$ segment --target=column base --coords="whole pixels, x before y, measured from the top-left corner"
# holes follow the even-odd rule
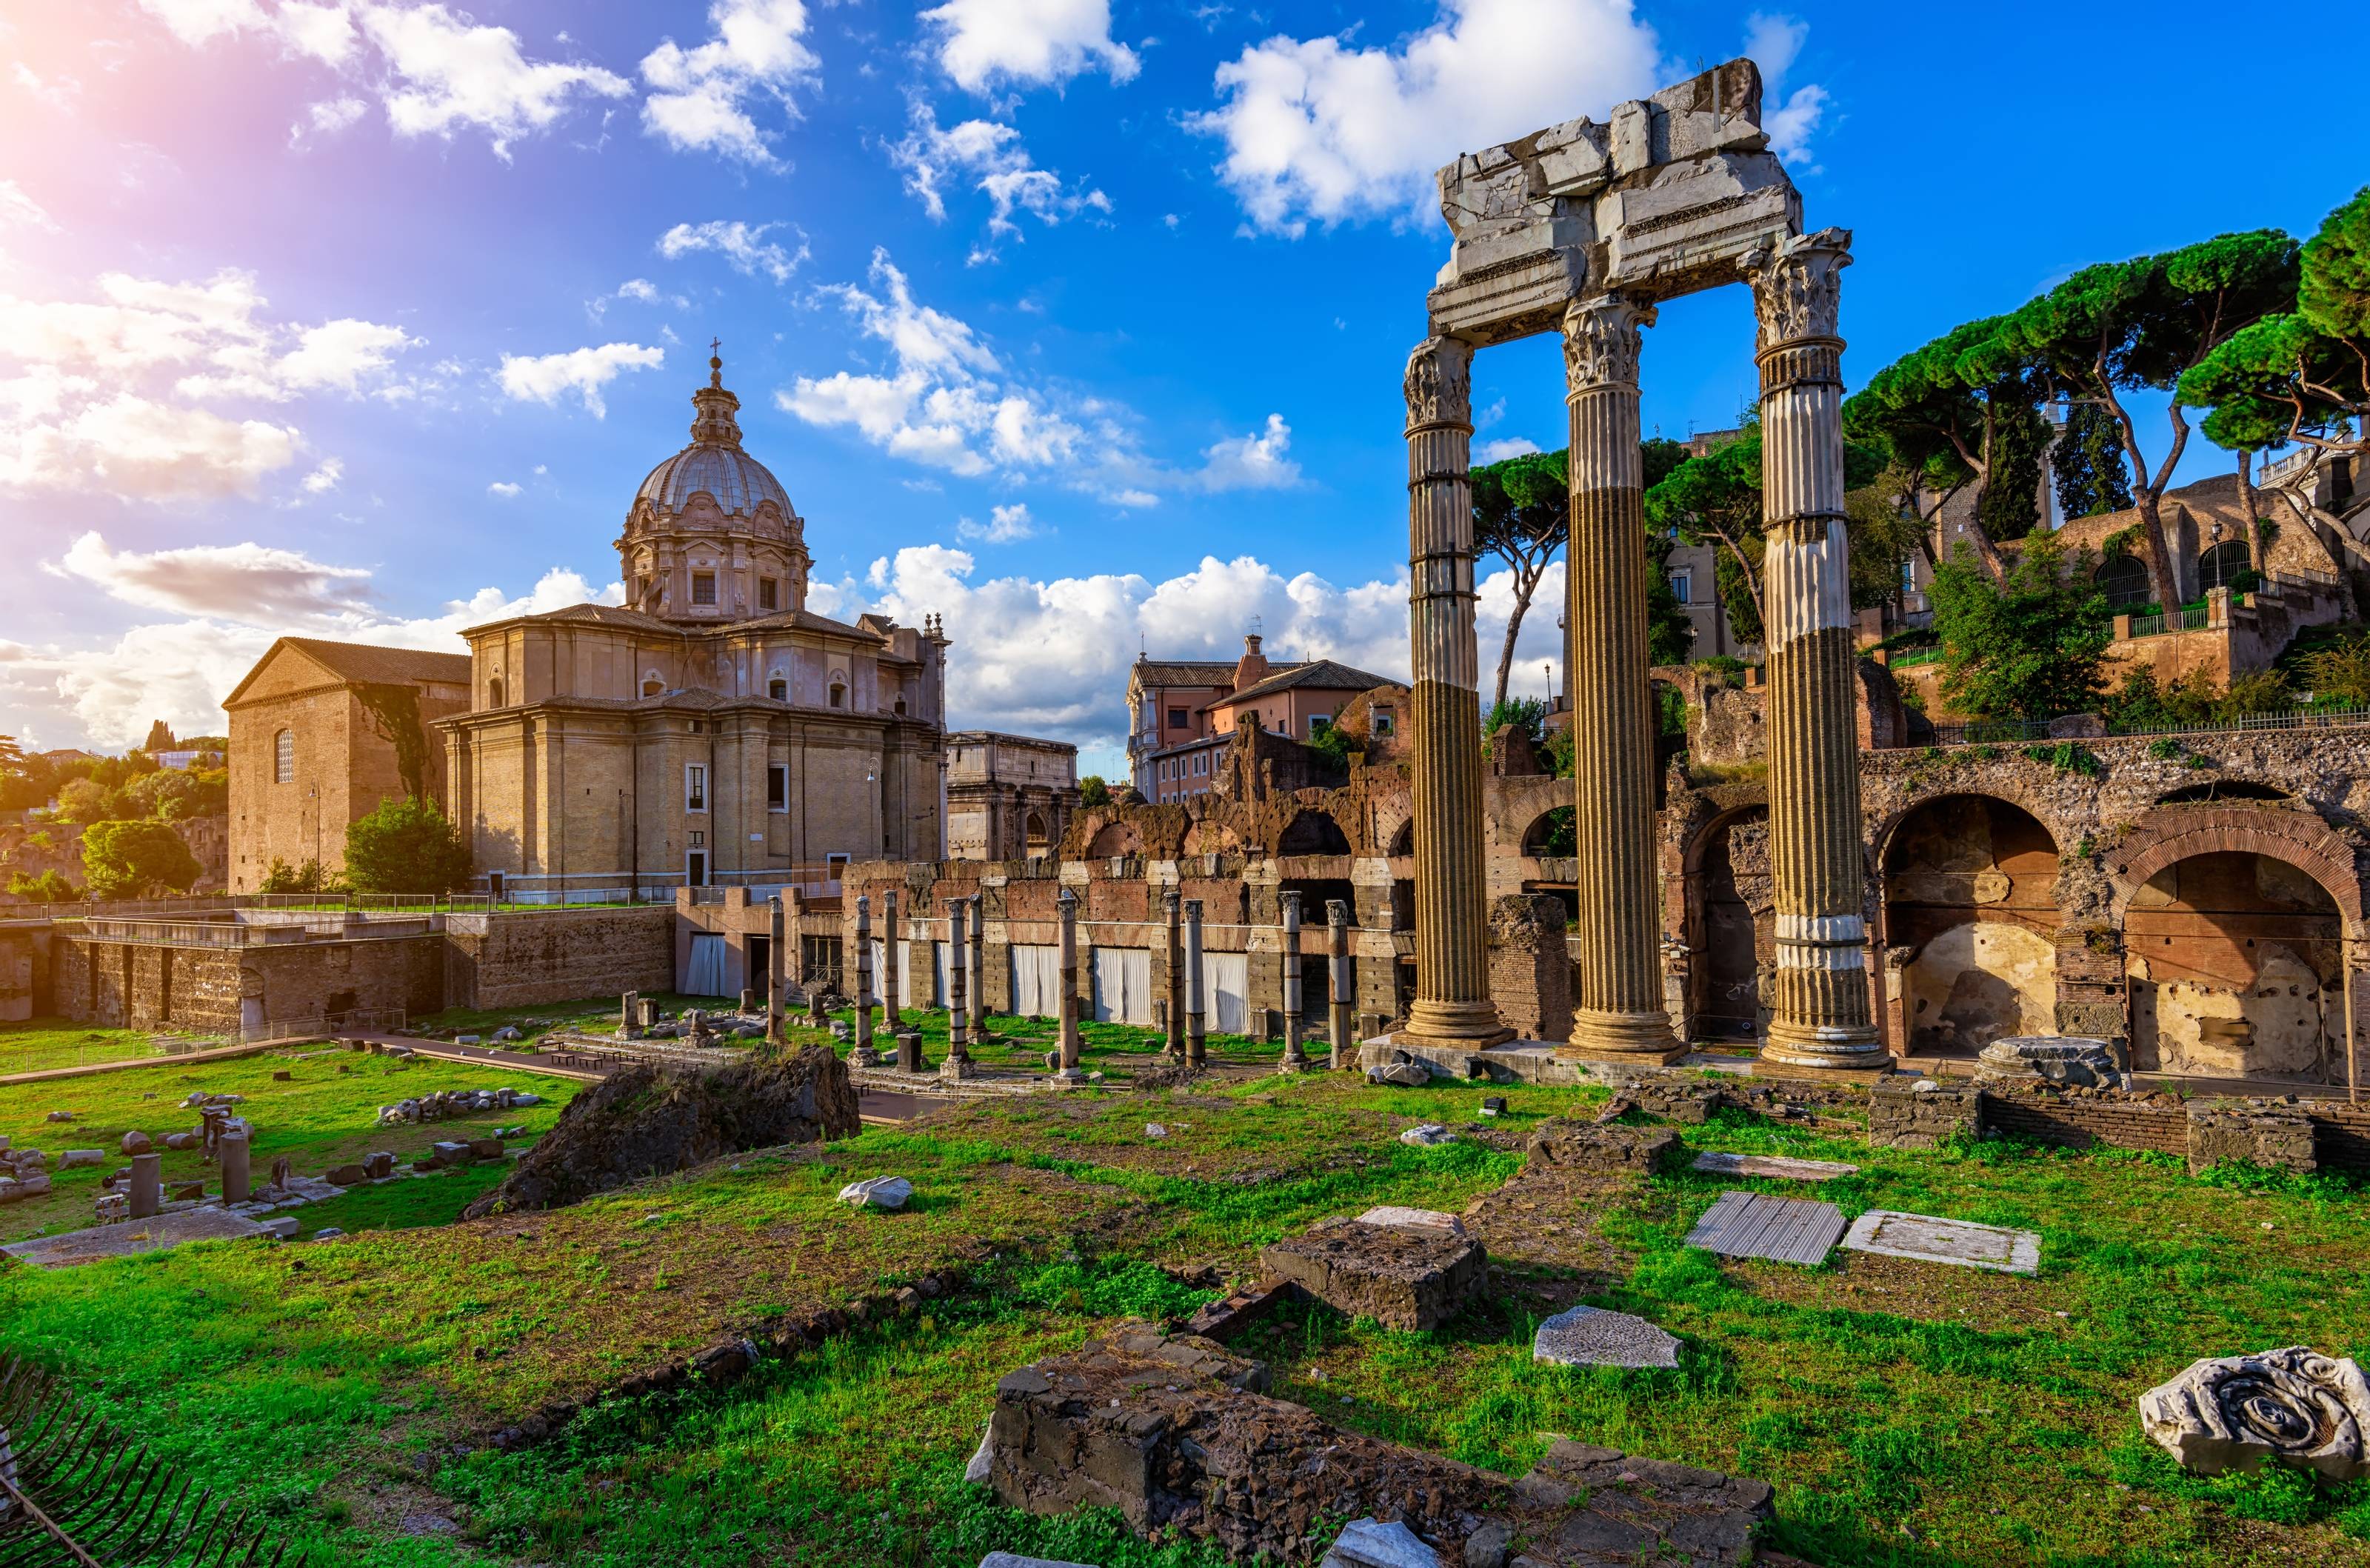
[[[1051,1076],[1054,1082],[1065,1085],[1082,1085],[1087,1082],[1087,1073],[1081,1067],[1068,1067],[1056,1070]]]
[[[1674,1064],[1686,1055],[1687,1047],[1673,1034],[1669,1016],[1665,1011],[1617,1012],[1576,1009],[1569,1041],[1556,1044],[1555,1054],[1559,1059],[1585,1061]]]
[[[1515,1039],[1515,1031],[1504,1024],[1493,1002],[1486,1000],[1455,1002],[1418,998],[1411,1006],[1406,1028],[1394,1032],[1394,1039],[1444,1047],[1479,1050]]]
[[[1757,1058],[1760,1068],[1792,1075],[1829,1075],[1881,1076],[1892,1071],[1894,1062],[1873,1027],[1822,1028],[1814,1026],[1791,1026],[1773,1020]]]
[[[981,1076],[983,1070],[969,1059],[950,1058],[942,1061],[938,1070],[938,1076],[942,1081],[961,1081]]]
[[[860,1067],[877,1067],[882,1066],[882,1057],[880,1052],[868,1044],[856,1047],[850,1054],[848,1060],[850,1066]]]

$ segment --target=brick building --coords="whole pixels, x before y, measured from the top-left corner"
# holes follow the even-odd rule
[[[1260,636],[1248,635],[1242,656],[1235,663],[1139,660],[1132,670],[1129,692],[1131,775],[1135,788],[1150,802],[1174,802],[1213,790],[1229,739],[1238,725],[1258,728],[1306,744],[1317,736],[1359,695],[1394,684],[1387,679],[1329,660],[1271,662],[1262,654]]]
[[[342,870],[346,827],[387,800],[419,794],[448,806],[444,755],[429,726],[468,707],[470,661],[463,655],[285,638],[276,641],[224,701],[229,725],[229,888],[234,893],[256,891],[277,859],[293,868],[314,860],[333,876]]]

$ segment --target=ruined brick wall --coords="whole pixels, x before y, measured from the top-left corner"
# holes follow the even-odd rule
[[[628,990],[672,992],[675,984],[675,917],[672,905],[627,908],[555,910],[449,917],[447,923],[442,986],[449,1006],[486,1009],[535,1005]]]
[[[2189,1148],[2186,1112],[2177,1097],[2168,1095],[2123,1096],[2069,1095],[2043,1090],[1995,1090],[1983,1094],[1982,1126],[2030,1141],[2077,1148],[2098,1146],[2181,1155]]]
[[[1504,1022],[1523,1039],[1561,1041],[1570,1039],[1572,1022],[1571,966],[1566,947],[1566,916],[1560,900],[1541,894],[1514,894],[1499,897],[1490,909],[1488,954],[1490,991]]]

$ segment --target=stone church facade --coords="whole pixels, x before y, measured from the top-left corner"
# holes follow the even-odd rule
[[[500,874],[510,896],[549,902],[710,885],[765,886],[825,880],[833,865],[880,858],[933,858],[943,852],[946,640],[935,622],[916,629],[869,614],[850,625],[810,612],[804,524],[777,478],[742,448],[736,397],[721,386],[720,361],[712,359],[709,384],[695,392],[691,444],[652,469],[635,497],[617,544],[628,602],[512,617],[469,629],[470,707],[440,721],[453,817],[468,832],[478,874]]]

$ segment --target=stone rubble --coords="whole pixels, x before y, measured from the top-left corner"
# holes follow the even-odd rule
[[[867,1179],[847,1184],[840,1190],[837,1200],[858,1206],[895,1210],[901,1208],[912,1198],[913,1185],[906,1178],[890,1176]]]
[[[1266,1275],[1294,1284],[1348,1316],[1369,1316],[1389,1328],[1414,1331],[1430,1330],[1452,1320],[1486,1289],[1488,1257],[1482,1246],[1461,1232],[1429,1225],[1393,1225],[1337,1218],[1262,1249],[1259,1259]]]
[[[1533,1360],[1560,1365],[1636,1367],[1676,1367],[1680,1340],[1641,1318],[1584,1306],[1577,1306],[1541,1321],[1534,1338]]]
[[[1981,1083],[2036,1078],[2054,1083],[2089,1088],[2130,1088],[2130,1077],[2119,1068],[2112,1047],[2106,1040],[2077,1036],[2003,1036],[1984,1046],[1978,1055],[1974,1077]]]
[[[1427,1123],[1407,1128],[1399,1134],[1399,1141],[1405,1144],[1421,1147],[1432,1147],[1456,1141],[1456,1136],[1443,1124]]]

